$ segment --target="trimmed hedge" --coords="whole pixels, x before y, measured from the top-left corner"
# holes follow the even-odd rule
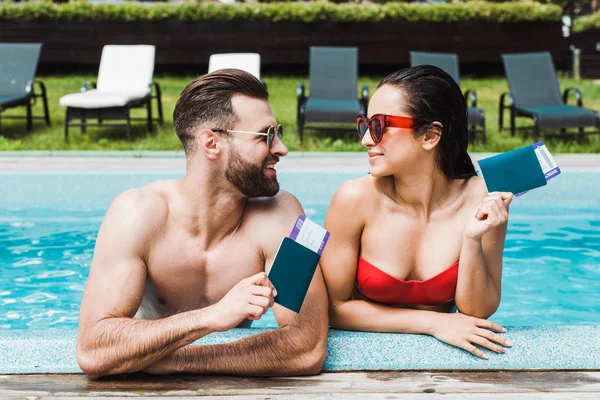
[[[573,28],[573,32],[581,32],[591,30],[600,30],[600,11],[596,12],[596,13],[586,16],[578,18],[574,21]]]
[[[85,2],[58,4],[43,1],[39,3],[10,4],[0,3],[0,20],[113,21],[145,21],[176,20],[189,22],[200,21],[257,21],[314,23],[325,22],[341,23],[394,21],[405,22],[479,22],[512,23],[535,21],[559,21],[561,17],[561,10],[559,6],[534,3],[488,3],[484,2],[417,4],[413,3],[359,4],[336,4],[328,2],[235,4],[231,5],[212,3],[157,4],[147,5],[133,3],[93,5]]]

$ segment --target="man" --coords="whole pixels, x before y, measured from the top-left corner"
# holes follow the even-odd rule
[[[159,374],[181,373],[255,375],[298,375],[319,373],[325,358],[328,324],[326,292],[320,269],[316,271],[299,314],[273,303],[275,291],[265,274],[273,261],[282,238],[288,235],[302,209],[295,196],[279,190],[275,165],[288,152],[281,140],[283,132],[273,117],[264,85],[250,74],[239,70],[220,70],[195,79],[182,92],[174,110],[174,128],[185,149],[186,173],[183,179],[157,182],[121,193],[109,207],[99,232],[90,274],[81,307],[77,354],[79,366],[92,379],[107,375],[140,371]],[[280,329],[259,334],[228,344],[212,346],[186,346],[211,332],[227,331],[246,321],[259,319],[272,306]]]

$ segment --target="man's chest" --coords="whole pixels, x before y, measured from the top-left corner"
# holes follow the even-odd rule
[[[155,248],[147,261],[147,279],[145,295],[146,301],[151,300],[162,310],[162,314],[171,314],[206,307],[219,301],[229,290],[243,279],[265,270],[265,262],[257,245],[249,242],[237,241],[220,245],[209,251],[204,250],[192,241],[182,241],[178,243],[163,244]]]

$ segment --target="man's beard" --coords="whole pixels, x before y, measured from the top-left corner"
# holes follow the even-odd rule
[[[264,165],[253,165],[244,161],[238,151],[232,147],[230,151],[229,164],[226,169],[225,174],[227,180],[231,183],[244,195],[249,198],[260,197],[271,197],[277,194],[279,190],[279,184],[276,177],[272,178],[265,176],[264,170]]]

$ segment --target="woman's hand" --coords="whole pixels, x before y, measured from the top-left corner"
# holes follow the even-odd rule
[[[479,240],[484,234],[508,221],[508,208],[513,198],[513,194],[509,192],[492,192],[482,199],[473,217],[470,217],[465,228],[464,234],[467,238]]]
[[[440,313],[436,318],[436,322],[432,335],[442,342],[458,347],[467,351],[478,357],[486,359],[489,357],[474,345],[476,345],[486,348],[497,353],[505,353],[504,346],[511,347],[512,343],[494,332],[507,332],[504,328],[499,325],[487,320],[465,315],[460,313]]]

